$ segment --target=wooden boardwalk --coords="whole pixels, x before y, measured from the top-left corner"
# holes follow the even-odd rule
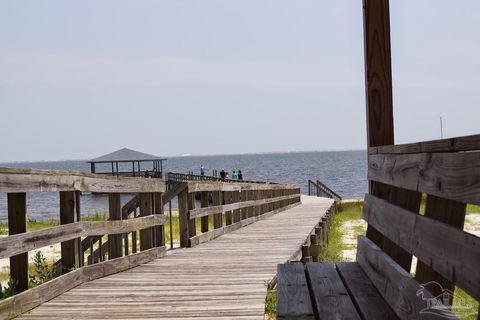
[[[277,265],[301,257],[301,247],[334,201],[324,198],[302,196],[302,204],[268,218],[195,247],[175,250],[165,257],[123,272],[92,281],[81,285],[21,316],[22,319],[135,319],[146,318],[171,319],[264,319],[264,305],[268,282],[275,276]]]

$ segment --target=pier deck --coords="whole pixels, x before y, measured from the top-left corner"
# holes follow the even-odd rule
[[[277,264],[301,257],[301,247],[332,204],[334,200],[323,198],[302,196],[302,203],[295,207],[195,247],[176,250],[167,256],[118,274],[112,275],[83,284],[61,295],[23,315],[20,319],[128,319],[151,318],[174,319],[263,319],[267,284],[275,276]]]

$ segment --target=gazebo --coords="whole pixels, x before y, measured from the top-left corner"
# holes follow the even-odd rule
[[[91,164],[91,173],[95,173],[115,176],[119,176],[146,177],[144,176],[161,178],[163,174],[163,161],[167,160],[167,159],[157,156],[140,152],[126,148],[121,149],[113,152],[93,159],[87,162]],[[107,172],[96,172],[96,164],[107,164],[111,163],[111,171]],[[152,163],[152,167],[146,168],[142,169],[140,164],[146,162]],[[131,163],[131,170],[125,170],[125,163]],[[120,168],[122,170],[119,170],[119,163],[122,164]]]

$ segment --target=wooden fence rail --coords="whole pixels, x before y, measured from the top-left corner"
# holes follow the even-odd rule
[[[169,191],[165,193],[165,182],[159,179],[116,177],[65,171],[0,168],[0,192],[7,192],[9,236],[0,239],[0,258],[10,258],[10,276],[17,284],[15,289],[17,294],[0,302],[0,318],[12,318],[41,304],[84,282],[128,269],[163,256],[166,252],[164,225],[168,218],[170,226],[170,239],[173,240],[171,206],[171,200],[178,197],[179,215],[179,238],[181,247],[194,246],[301,203],[299,186],[244,181],[240,183],[216,180],[212,181],[196,180],[176,183]],[[29,192],[60,192],[60,225],[33,232],[27,232],[27,197]],[[28,291],[29,279],[28,252],[57,243],[61,244],[61,258],[54,263],[58,277]],[[108,196],[108,221],[82,221],[80,215],[80,192],[99,192]],[[131,194],[132,198],[122,206],[120,194]],[[164,216],[164,207],[168,203],[170,208],[170,217]],[[195,195],[200,195],[200,205],[196,206]]]

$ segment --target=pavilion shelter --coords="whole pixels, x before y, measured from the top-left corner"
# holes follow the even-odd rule
[[[91,166],[91,173],[95,173],[100,174],[116,176],[147,177],[163,178],[163,161],[168,159],[157,156],[132,150],[127,148],[124,148],[108,154],[87,161]],[[112,170],[99,172],[97,168],[101,166],[103,170],[106,167]]]

